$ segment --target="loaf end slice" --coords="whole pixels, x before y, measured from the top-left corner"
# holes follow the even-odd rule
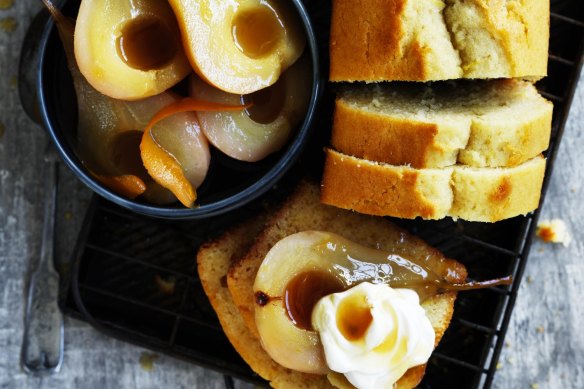
[[[254,239],[262,230],[267,214],[263,214],[258,217],[228,231],[220,237],[201,246],[197,255],[198,273],[205,292],[209,299],[218,317],[224,332],[235,349],[252,369],[274,386],[280,388],[331,388],[330,384],[324,377],[305,374],[287,369],[274,362],[264,351],[256,336],[251,333],[241,316],[239,310],[233,301],[227,287],[227,273],[231,265],[248,250],[253,243]]]

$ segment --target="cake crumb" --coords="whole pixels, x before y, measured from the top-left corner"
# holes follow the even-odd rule
[[[158,287],[159,291],[164,295],[169,296],[174,294],[176,289],[176,278],[172,276],[162,276],[156,273],[155,278],[155,282]]]
[[[536,331],[541,334],[543,334],[545,332],[545,328],[542,326],[538,326],[537,328],[536,326]]]
[[[153,353],[143,352],[140,356],[139,363],[143,370],[150,372],[154,369],[154,363],[159,357],[158,355]]]
[[[505,342],[504,344],[506,348],[510,348],[511,347],[511,343],[509,341],[505,341]]]
[[[529,285],[530,284],[533,282],[533,277],[531,276],[527,276],[526,281]]]
[[[537,383],[533,383],[532,385],[531,383],[531,389],[538,389],[539,385]]]
[[[541,240],[547,243],[562,243],[565,247],[569,246],[571,239],[568,229],[564,221],[560,219],[554,219],[550,220],[544,220],[538,223],[536,234]]]
[[[499,370],[503,368],[503,364],[500,362],[498,362],[496,366],[496,369]]]

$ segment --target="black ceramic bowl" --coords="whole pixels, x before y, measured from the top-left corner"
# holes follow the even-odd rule
[[[95,179],[84,166],[75,151],[77,119],[76,97],[71,78],[67,68],[65,55],[53,21],[49,20],[45,27],[40,43],[37,89],[41,116],[43,123],[62,158],[78,177],[83,182],[97,194],[119,205],[135,212],[151,216],[173,219],[199,219],[218,215],[233,210],[246,204],[271,189],[295,163],[309,138],[311,127],[320,98],[323,86],[319,65],[319,58],[316,38],[307,12],[301,0],[282,0],[289,1],[294,5],[306,31],[307,41],[306,50],[312,61],[312,86],[311,98],[304,121],[300,124],[287,144],[282,150],[259,162],[247,163],[234,160],[213,148],[211,164],[207,177],[201,186],[197,189],[198,197],[197,201],[198,207],[190,209],[182,207],[179,203],[168,206],[153,205],[139,199],[129,200],[111,191]],[[79,5],[79,0],[68,0],[62,10],[66,15],[75,16]]]

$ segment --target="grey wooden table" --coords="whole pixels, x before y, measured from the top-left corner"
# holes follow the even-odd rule
[[[48,378],[34,378],[26,375],[19,369],[19,356],[22,332],[25,275],[39,254],[42,215],[41,158],[48,139],[26,116],[20,106],[17,90],[17,70],[20,48],[27,26],[40,7],[40,0],[0,0],[0,389],[42,388],[193,388],[224,388],[223,378],[220,374],[161,355],[155,360],[151,370],[139,361],[148,355],[148,351],[103,336],[82,322],[66,318],[64,366],[59,374]],[[541,218],[561,218],[568,224],[574,240],[568,248],[535,241],[504,346],[494,388],[584,388],[584,297],[584,185],[584,81],[578,89]],[[58,239],[56,243],[57,261],[60,267],[66,267],[86,206],[91,194],[66,168],[61,168],[60,191],[57,222]],[[237,386],[248,386],[238,381]]]

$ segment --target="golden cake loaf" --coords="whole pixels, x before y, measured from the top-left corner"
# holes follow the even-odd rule
[[[359,214],[324,205],[319,202],[319,188],[314,184],[302,183],[295,192],[278,211],[268,217],[264,228],[262,223],[266,216],[262,215],[257,219],[229,231],[217,239],[202,246],[197,255],[199,276],[226,334],[236,349],[251,368],[277,388],[333,388],[326,376],[312,375],[289,370],[275,363],[261,347],[254,318],[254,301],[253,286],[256,274],[267,252],[281,239],[297,232],[308,230],[320,230],[333,232],[362,244],[387,250],[398,246],[401,253],[427,259],[433,263],[444,260],[453,271],[441,274],[450,282],[463,282],[466,277],[466,270],[460,263],[447,259],[437,250],[384,219]],[[448,327],[452,314],[456,292],[448,292],[430,298],[422,304],[435,330],[437,344]],[[425,366],[418,366],[409,370],[398,382],[397,387],[402,389],[415,387],[423,377]],[[333,375],[330,379],[340,385],[338,377]],[[227,276],[227,288],[224,281]]]
[[[486,78],[525,78],[538,79],[546,75],[549,34],[549,0],[333,0],[330,47],[330,81],[358,81],[375,82],[383,80],[423,81],[465,78],[481,79]]]
[[[368,85],[352,85],[342,90],[337,96],[331,142],[334,149],[345,154],[369,160],[398,165],[408,165],[415,168],[444,167],[459,164],[481,167],[515,166],[535,157],[548,148],[551,129],[553,105],[539,94],[533,85],[527,81],[509,80],[475,81],[436,83],[430,86],[418,83],[396,83]]]
[[[426,219],[441,219],[448,216],[469,221],[494,222],[531,212],[538,207],[545,170],[546,161],[541,155],[514,167],[486,168],[479,168],[462,165],[456,165],[451,167],[419,169],[374,162],[353,157],[328,149],[327,153],[321,191],[321,199],[323,203],[371,215],[388,216],[411,219],[418,217]]]

